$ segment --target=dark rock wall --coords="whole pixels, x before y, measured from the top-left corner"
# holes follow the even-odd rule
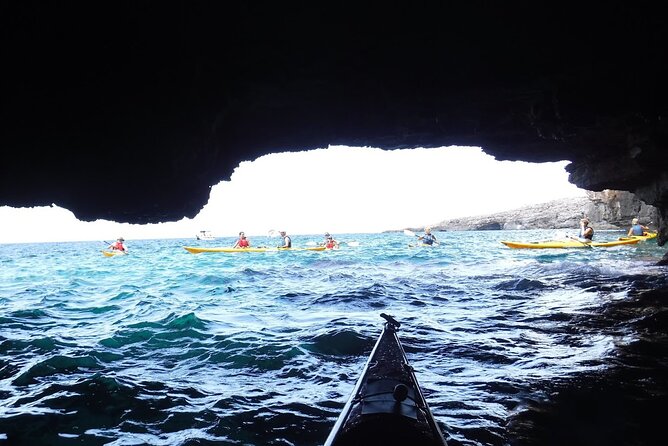
[[[584,3],[486,2],[375,4],[366,2],[351,4],[263,2],[197,2],[193,3],[115,2],[111,4],[28,1],[5,3],[1,9],[3,77],[0,106],[2,162],[0,166],[0,204],[14,206],[61,205],[85,220],[103,218],[136,223],[168,221],[195,216],[208,199],[210,186],[228,178],[238,163],[270,152],[318,148],[333,144],[361,145],[388,149],[476,144],[497,158],[530,161],[572,160],[570,181],[587,190],[627,190],[660,209],[661,244],[667,237],[668,183],[666,178],[667,44],[666,16],[658,3]]]

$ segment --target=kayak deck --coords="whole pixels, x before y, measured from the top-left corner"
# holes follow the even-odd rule
[[[113,251],[102,250],[102,254],[106,257],[110,257],[126,255],[126,253],[124,252],[115,250]]]
[[[289,251],[324,251],[325,247],[290,248],[255,248],[251,247],[247,248],[215,247],[200,247],[184,246],[183,248],[187,251],[193,254],[198,254],[207,252],[228,253],[239,253],[243,252],[247,253],[254,252],[266,252]]]
[[[638,243],[641,240],[637,238],[625,238],[627,239],[605,242],[584,242],[576,240],[555,240],[532,242],[501,241],[501,243],[510,248],[517,249],[554,249],[577,248],[610,247],[634,244]]]
[[[659,233],[655,232],[650,232],[646,233],[641,236],[630,236],[620,237],[619,240],[623,240],[636,239],[640,241],[643,241],[653,239],[657,237]]]
[[[387,321],[379,338],[350,397],[328,437],[325,446],[399,444],[423,446],[446,446],[445,440],[427,404],[412,368],[408,363],[405,353],[396,333],[400,324],[390,316],[381,314]]]

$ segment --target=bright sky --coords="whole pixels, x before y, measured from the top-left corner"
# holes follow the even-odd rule
[[[586,192],[567,182],[566,161],[536,164],[523,162],[497,161],[477,147],[454,147],[385,151],[379,149],[333,146],[326,149],[267,155],[237,167],[230,180],[212,187],[209,202],[195,218],[153,225],[131,225],[99,220],[95,222],[79,222],[70,211],[58,207],[20,208],[0,207],[0,243],[94,240],[110,241],[122,235],[129,243],[133,239],[194,238],[199,230],[209,230],[217,237],[232,236],[243,230],[248,235],[266,235],[271,230],[286,230],[289,234],[364,233],[429,225],[451,218],[488,214],[561,198],[583,196]]]

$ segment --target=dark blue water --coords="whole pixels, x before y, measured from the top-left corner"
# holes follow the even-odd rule
[[[319,445],[325,440],[382,328],[381,312],[390,313],[403,323],[399,334],[433,411],[452,445],[626,445],[661,444],[652,439],[663,434],[663,415],[668,402],[668,282],[665,267],[652,266],[664,253],[653,241],[630,247],[566,250],[510,250],[500,240],[542,240],[554,234],[550,231],[441,232],[441,248],[408,248],[411,238],[401,234],[351,235],[337,238],[361,244],[327,252],[287,252],[192,255],[182,245],[230,245],[232,239],[204,242],[189,240],[128,241],[131,256],[103,258],[100,242],[0,245],[0,444],[51,445]],[[304,246],[318,238],[294,236],[294,244]],[[598,240],[617,238],[621,233],[597,233]],[[276,241],[257,237],[256,244]]]

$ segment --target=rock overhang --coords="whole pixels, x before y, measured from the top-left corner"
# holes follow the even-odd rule
[[[210,187],[229,177],[239,162],[277,151],[313,149],[338,144],[391,149],[473,144],[499,159],[538,162],[570,159],[570,181],[587,190],[627,189],[661,210],[661,243],[665,242],[668,181],[664,169],[667,159],[666,29],[664,16],[652,7],[624,5],[557,7],[545,12],[522,2],[513,4],[440,6],[330,8],[273,4],[194,6],[177,9],[126,4],[99,16],[73,5],[15,5],[7,8],[4,44],[7,77],[2,108],[4,162],[0,182],[0,204],[20,207],[55,204],[70,209],[82,220],[108,219],[134,223],[171,221],[195,216],[208,200]]]

